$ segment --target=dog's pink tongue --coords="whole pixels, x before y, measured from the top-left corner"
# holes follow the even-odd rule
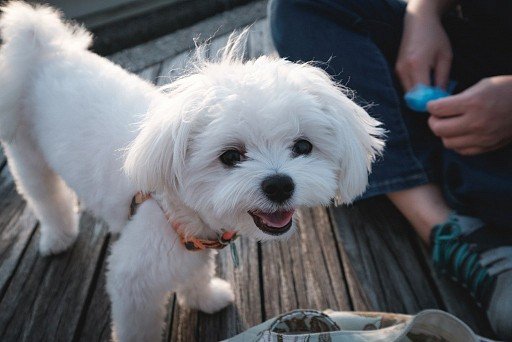
[[[264,213],[262,212],[255,214],[261,218],[264,224],[270,227],[276,228],[280,228],[285,226],[288,224],[294,213],[294,210],[289,211],[278,211],[271,213]]]

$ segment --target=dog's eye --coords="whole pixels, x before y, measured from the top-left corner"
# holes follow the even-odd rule
[[[230,149],[221,154],[220,159],[222,163],[228,166],[234,166],[240,162],[242,158],[241,152],[235,149]]]
[[[307,155],[311,153],[313,147],[311,143],[306,140],[302,139],[297,141],[296,141],[292,148],[292,151],[295,156],[303,155]]]

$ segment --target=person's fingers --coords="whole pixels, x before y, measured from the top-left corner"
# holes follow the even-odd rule
[[[437,136],[445,138],[454,137],[464,135],[470,133],[470,129],[467,124],[464,116],[460,115],[446,118],[441,118],[434,116],[430,116],[428,120],[429,127],[430,127],[433,133]]]
[[[411,68],[409,70],[409,77],[412,83],[411,88],[419,84],[430,85],[430,67],[428,64],[424,63],[414,63],[416,64],[411,64]]]
[[[437,64],[435,67],[435,85],[445,90],[449,81],[449,77],[452,59],[451,53],[447,52],[442,54],[438,57]]]
[[[507,145],[507,142],[495,141],[492,137],[488,137],[476,135],[467,134],[467,135],[444,138],[441,139],[445,148],[453,150],[462,155],[474,155],[487,152],[492,151]]]
[[[430,114],[437,117],[444,117],[458,115],[462,113],[466,110],[468,98],[464,92],[459,94],[451,96],[428,102],[427,107]]]
[[[411,87],[412,89],[412,81],[409,76],[409,74],[406,70],[405,65],[401,63],[397,63],[395,69],[395,71],[402,85],[404,92],[407,92]]]
[[[400,80],[405,92],[408,91],[419,83],[427,85],[430,85],[430,68],[428,64],[423,61],[410,58],[402,61],[398,61],[396,65],[395,70]]]
[[[487,142],[483,140],[482,139],[481,143],[477,146],[464,147],[455,149],[456,152],[462,155],[468,156],[477,155],[479,154],[493,151],[508,145],[509,142],[505,141],[499,142],[495,142],[489,143],[489,141],[487,138]],[[473,139],[472,137],[471,139],[476,141],[478,138]]]
[[[457,149],[454,151],[461,155],[466,156],[473,156],[484,153],[489,151],[491,149],[487,149],[480,147],[468,147],[470,148]]]

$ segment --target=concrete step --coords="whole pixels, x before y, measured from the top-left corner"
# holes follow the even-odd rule
[[[250,3],[255,0],[131,0],[90,0],[86,1],[80,0],[44,0],[51,5],[62,10],[66,16],[84,24],[95,35],[93,50],[102,55],[109,55],[121,50],[138,45],[194,24],[222,12],[230,10],[238,6]],[[43,2],[39,0],[33,0],[30,2]]]

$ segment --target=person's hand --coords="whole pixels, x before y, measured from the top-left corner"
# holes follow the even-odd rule
[[[475,85],[456,95],[429,102],[428,109],[431,115],[429,119],[429,125],[434,134],[441,138],[445,147],[453,150],[463,155],[474,155],[494,150],[506,145],[512,141],[512,75],[510,76],[498,76],[484,79]]]
[[[443,6],[446,7],[448,1],[437,0],[417,1],[413,0],[409,2],[404,19],[404,25],[403,34],[395,67],[396,72],[405,91],[408,91],[417,84],[420,83],[427,85],[431,85],[431,81],[430,77],[432,70],[434,73],[435,85],[445,89],[448,83],[452,57],[452,49],[447,34],[442,26],[440,18]]]

